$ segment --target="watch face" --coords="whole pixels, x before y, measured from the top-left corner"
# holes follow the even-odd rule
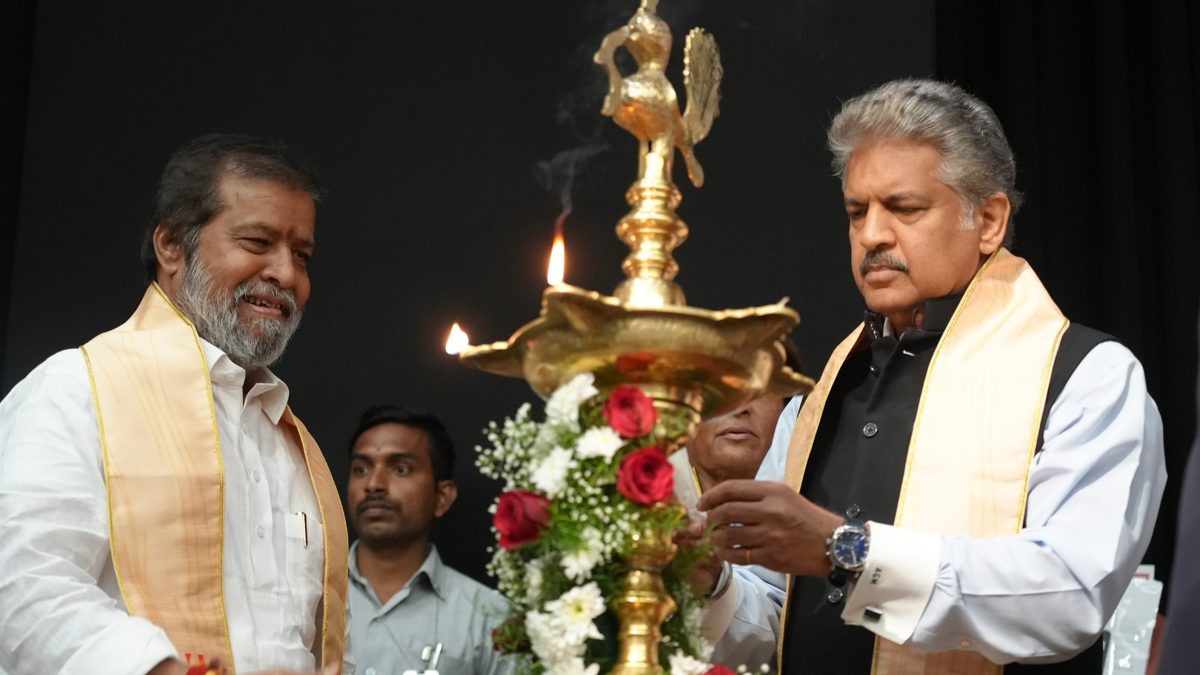
[[[849,570],[859,570],[864,566],[869,548],[869,540],[866,533],[863,529],[842,527],[834,535],[831,550],[831,555],[835,563],[839,566]]]

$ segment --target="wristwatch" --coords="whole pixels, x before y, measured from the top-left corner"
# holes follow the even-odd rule
[[[837,527],[826,541],[827,548],[826,554],[833,567],[829,577],[830,583],[836,587],[842,586],[862,572],[865,565],[870,545],[870,534],[864,522],[858,518],[858,509],[853,507],[847,511],[847,517],[841,525]]]

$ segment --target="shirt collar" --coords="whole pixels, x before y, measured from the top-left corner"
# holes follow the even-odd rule
[[[423,577],[427,580],[429,585],[438,597],[444,601],[445,575],[445,567],[441,560],[435,545],[430,542],[429,552],[419,569],[407,583],[404,588],[409,588],[419,579]],[[357,550],[360,542],[356,540],[350,547],[349,558],[349,568],[350,578],[362,587],[370,588],[370,584],[360,573],[357,564]]]
[[[913,311],[913,319],[908,330],[918,330],[928,333],[939,333],[944,332],[964,294],[960,293],[927,300]],[[864,316],[864,322],[871,340],[893,335],[890,322],[886,316],[867,309]]]
[[[245,401],[257,397],[264,412],[273,424],[278,425],[288,402],[290,391],[285,383],[266,367],[258,367],[247,371],[232,361],[226,353],[201,337],[200,341],[209,371],[212,384],[219,387],[228,387],[243,391],[245,382],[249,381],[251,386],[245,396]]]
[[[365,578],[359,573],[357,565],[357,550],[359,543],[356,539],[350,546],[348,560],[349,575],[352,581],[362,584],[366,584]]]

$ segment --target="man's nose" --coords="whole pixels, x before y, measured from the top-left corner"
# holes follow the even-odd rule
[[[874,250],[881,247],[886,248],[894,243],[894,235],[893,224],[889,213],[884,208],[871,207],[863,216],[857,235],[859,244],[868,250]]]
[[[381,469],[374,469],[369,472],[366,478],[366,483],[365,487],[368,492],[375,492],[386,491],[386,467]]]
[[[290,289],[295,286],[300,272],[296,258],[292,251],[284,246],[271,251],[267,264],[261,273],[264,279],[283,289]]]

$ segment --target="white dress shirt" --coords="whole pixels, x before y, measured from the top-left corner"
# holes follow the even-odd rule
[[[12,675],[81,674],[142,675],[165,658],[182,658],[161,629],[126,611],[112,567],[103,461],[86,365],[79,350],[60,351],[31,372],[0,404],[0,600],[0,666]],[[286,385],[266,369],[251,370],[249,393],[242,395],[247,373],[216,347],[202,343],[210,371],[225,473],[224,598],[235,668],[244,673],[267,668],[314,670],[318,620],[316,613],[323,586],[324,550],[320,512],[300,448],[278,425],[289,395]]]
[[[842,618],[895,642],[930,651],[965,649],[979,652],[995,663],[1057,661],[1091,646],[1115,608],[1148,546],[1166,479],[1161,423],[1158,410],[1146,389],[1142,367],[1128,349],[1115,342],[1103,342],[1085,356],[1052,406],[1046,420],[1043,445],[1031,468],[1025,529],[1013,536],[986,538],[936,535],[871,523],[871,546],[861,578],[868,579],[882,569],[876,584],[857,583],[847,598]],[[756,665],[773,662],[787,576],[756,566],[735,566],[730,590],[713,603],[704,626],[710,639],[724,634],[716,654],[724,663]],[[771,448],[759,470],[758,480],[783,480],[788,447],[801,402],[797,397],[782,412]],[[879,621],[864,620],[864,610],[869,607],[881,615]]]

